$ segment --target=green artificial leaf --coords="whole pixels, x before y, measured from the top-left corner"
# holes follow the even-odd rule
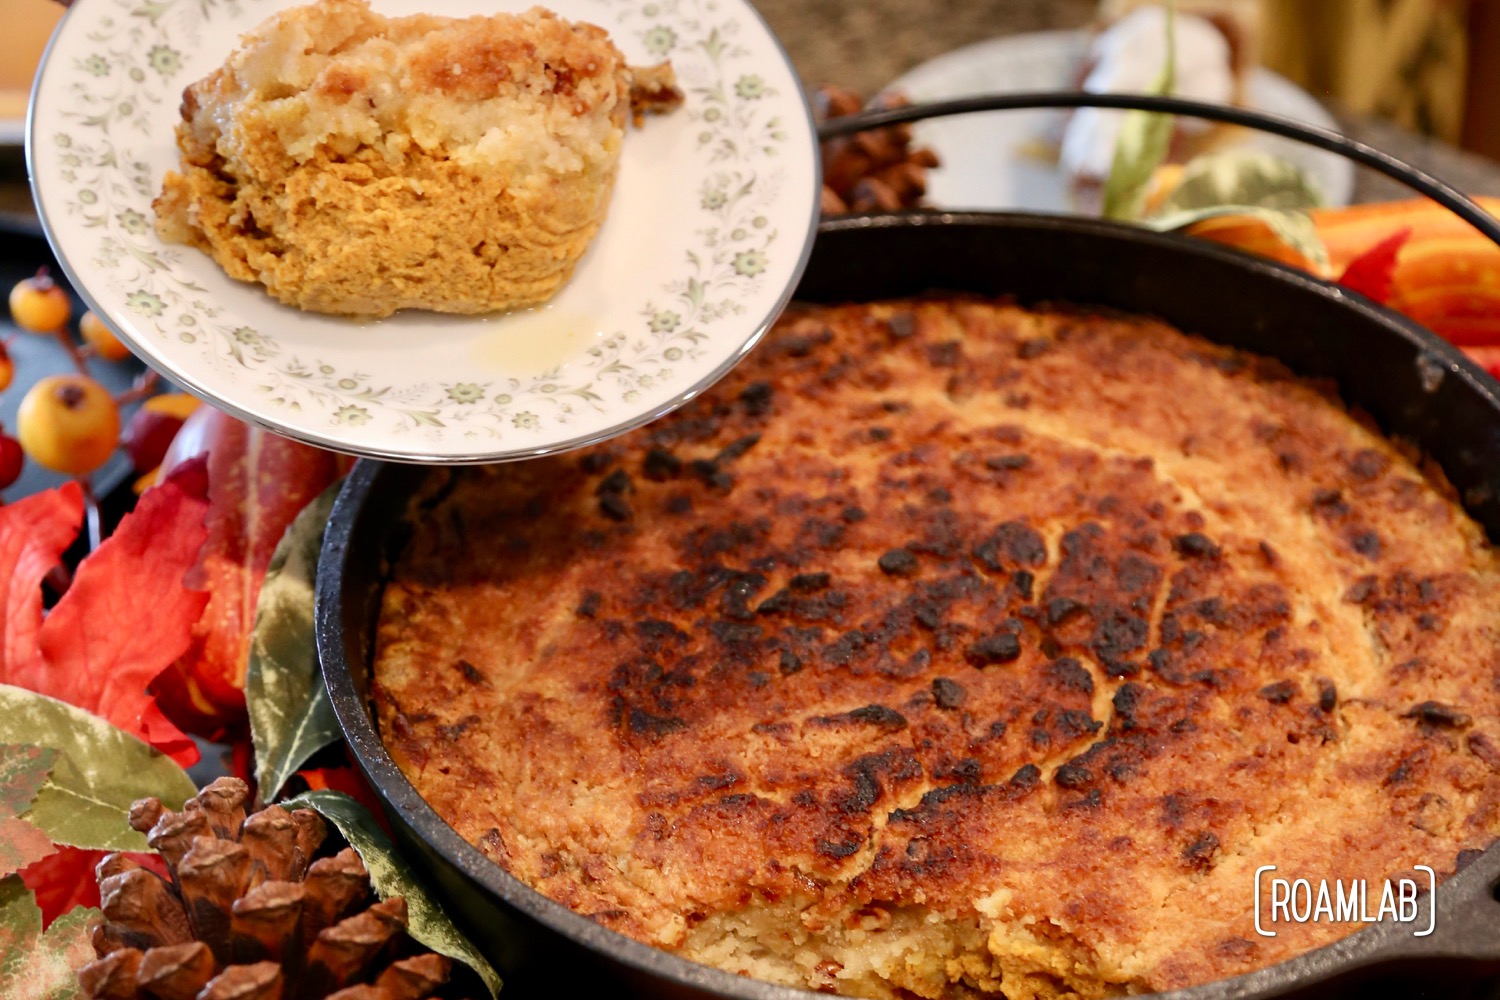
[[[27,948],[40,937],[42,929],[42,914],[32,893],[16,875],[0,878],[0,983],[10,983],[22,964]]]
[[[499,976],[473,945],[450,921],[397,852],[395,846],[366,809],[351,797],[340,792],[319,790],[307,792],[281,804],[287,808],[305,807],[313,809],[335,825],[366,866],[377,894],[383,899],[399,896],[406,899],[409,917],[408,934],[430,949],[467,965],[477,973],[495,997],[502,985]]]
[[[1286,160],[1258,150],[1232,149],[1196,157],[1185,165],[1178,184],[1163,203],[1159,215],[1227,206],[1249,206],[1284,211],[1307,210],[1325,205],[1325,199],[1316,184],[1301,167]]]
[[[54,749],[58,755],[26,818],[58,844],[108,851],[146,851],[145,837],[128,826],[128,807],[137,799],[152,795],[174,810],[197,791],[187,773],[170,758],[99,717],[65,703],[15,686],[0,685],[0,743],[39,745]]]
[[[1155,216],[1140,223],[1146,227],[1163,232],[1184,228],[1211,218],[1230,216],[1247,216],[1257,218],[1266,224],[1281,241],[1320,268],[1326,269],[1329,265],[1327,249],[1310,216],[1301,211],[1273,209],[1250,205],[1221,205],[1213,207]]]
[[[1167,156],[1174,127],[1174,116],[1162,113],[1132,110],[1126,112],[1117,141],[1110,172],[1102,191],[1102,214],[1105,218],[1132,221],[1141,217],[1151,177]],[[1175,86],[1176,67],[1175,52],[1175,3],[1168,3],[1166,18],[1166,59],[1160,75],[1148,92],[1156,94],[1170,94]]]
[[[338,739],[341,734],[319,671],[314,635],[314,583],[318,554],[331,508],[342,482],[330,486],[298,514],[282,538],[272,558],[258,598],[247,671],[245,692],[256,763],[256,777],[262,799],[271,801],[294,772],[316,751]]]
[[[0,743],[0,819],[20,816],[28,810],[51,771],[57,757],[57,750],[32,745]]]
[[[95,958],[89,934],[92,924],[102,916],[97,909],[79,907],[61,916],[43,932],[42,915],[33,895],[15,875],[0,879],[0,996],[10,1000],[73,1000],[79,996],[78,970]]]

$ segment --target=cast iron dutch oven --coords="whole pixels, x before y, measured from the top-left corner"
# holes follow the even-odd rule
[[[1335,379],[1346,402],[1370,413],[1388,434],[1413,441],[1441,465],[1471,514],[1500,542],[1500,385],[1429,331],[1340,287],[1265,260],[1204,242],[1096,220],[1041,215],[910,213],[843,218],[822,225],[796,297],[809,302],[859,301],[939,290],[1014,295],[1023,301],[1065,301],[1151,315],[1235,347],[1278,358],[1298,373]],[[520,883],[463,840],[419,797],[383,748],[366,700],[372,639],[386,568],[405,542],[407,501],[427,470],[364,461],[350,475],[329,522],[317,582],[317,645],[326,682],[349,746],[386,808],[404,852],[439,894],[448,911],[507,977],[513,997],[577,995],[589,988],[647,997],[809,1000],[814,994],[756,981],[695,964],[609,931]],[[1416,938],[1411,925],[1377,924],[1328,946],[1258,972],[1165,995],[1174,1000],[1221,1000],[1281,997],[1492,997],[1500,970],[1500,846],[1482,853],[1435,891],[1435,932]],[[1097,105],[1148,108],[1236,122],[1332,149],[1406,182],[1456,211],[1500,244],[1500,224],[1440,182],[1346,138],[1271,116],[1172,99],[1062,93],[968,100],[840,119],[824,135],[941,114],[1015,107]],[[1433,859],[1440,871],[1454,859]]]

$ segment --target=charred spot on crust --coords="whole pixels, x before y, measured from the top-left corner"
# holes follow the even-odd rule
[[[862,630],[854,629],[842,635],[823,650],[824,659],[833,665],[844,666],[851,662],[870,642],[870,636]]]
[[[630,732],[640,736],[655,738],[685,729],[687,725],[686,721],[680,718],[652,713],[638,707],[630,707],[626,716]]]
[[[457,741],[470,727],[482,720],[478,714],[471,714],[462,718],[453,724],[436,726],[436,730],[441,737],[448,741]]]
[[[983,773],[983,765],[977,758],[969,757],[955,762],[950,766],[934,772],[934,777],[940,780],[972,785],[979,783]]]
[[[478,684],[484,682],[484,674],[472,663],[466,659],[460,658],[457,662],[458,667],[466,681],[472,684]]]
[[[865,844],[864,839],[852,837],[844,841],[836,842],[825,840],[817,840],[816,849],[818,853],[836,860],[841,860],[858,852]]]
[[[1296,683],[1290,680],[1282,680],[1265,686],[1260,689],[1260,695],[1271,704],[1282,705],[1289,703],[1297,693],[1298,689]]]
[[[1500,744],[1483,733],[1474,731],[1467,736],[1467,746],[1470,752],[1476,756],[1493,770],[1500,771]]]
[[[1077,613],[1087,611],[1087,606],[1081,602],[1069,597],[1059,597],[1048,601],[1044,607],[1045,621],[1050,626],[1056,626],[1061,624]]]
[[[1016,353],[1017,357],[1023,360],[1030,360],[1040,357],[1049,351],[1053,345],[1052,341],[1045,337],[1037,337],[1021,341],[1017,346]]]
[[[1373,531],[1365,531],[1354,536],[1350,543],[1352,548],[1358,553],[1372,560],[1380,559],[1382,545],[1379,535]]]
[[[579,464],[580,469],[587,475],[594,475],[604,471],[616,459],[613,451],[601,449],[596,451],[591,451],[583,455]]]
[[[1431,752],[1426,746],[1421,748],[1400,758],[1396,764],[1383,780],[1382,784],[1387,787],[1401,785],[1411,780],[1415,773],[1425,765],[1430,758]]]
[[[630,476],[621,468],[617,468],[601,480],[596,488],[596,495],[602,497],[607,494],[621,494],[630,492],[633,488]]]
[[[1468,727],[1472,721],[1469,715],[1453,707],[1429,700],[1414,706],[1401,716],[1405,718],[1412,719],[1427,727],[1452,729]]]
[[[1044,565],[1047,559],[1047,551],[1045,542],[1040,533],[1023,522],[1017,521],[1009,521],[999,525],[992,536],[1002,551],[1015,563],[1035,568]]]
[[[1202,871],[1212,867],[1214,858],[1220,847],[1220,841],[1217,835],[1210,831],[1205,831],[1185,847],[1181,853],[1181,858],[1189,867]]]
[[[1091,674],[1077,659],[1070,657],[1063,657],[1052,661],[1044,667],[1045,676],[1055,685],[1065,692],[1075,692],[1091,697],[1094,691],[1094,682]]]
[[[1055,783],[1064,789],[1079,789],[1090,785],[1094,780],[1094,773],[1086,766],[1070,762],[1060,766],[1054,776]]]
[[[813,334],[791,334],[783,337],[767,346],[780,351],[793,358],[803,358],[811,354],[815,347],[830,343],[833,339],[833,332],[826,327]]]
[[[803,669],[803,663],[800,657],[791,650],[783,648],[779,653],[779,669],[783,675],[788,676],[798,673]]]
[[[757,612],[749,607],[749,601],[767,584],[767,577],[758,573],[735,573],[721,596],[720,610],[724,617],[743,621],[753,619]]]
[[[941,368],[951,368],[956,366],[961,355],[961,342],[956,340],[952,340],[928,345],[926,353],[930,364],[934,367]]]
[[[678,475],[682,468],[681,460],[666,450],[659,448],[652,448],[646,452],[642,462],[642,472],[647,479],[658,482],[666,481]]]
[[[1139,723],[1136,714],[1144,688],[1134,682],[1126,682],[1118,688],[1112,698],[1112,703],[1115,719],[1121,732],[1127,732],[1138,727]]]
[[[1103,727],[1103,723],[1092,718],[1091,714],[1085,711],[1074,709],[1067,709],[1058,714],[1056,727],[1060,735],[1067,741],[1072,741],[1087,735],[1091,735]]]
[[[886,325],[892,337],[899,340],[907,339],[915,333],[916,327],[915,317],[909,312],[895,313],[886,320]]]
[[[688,464],[687,468],[692,474],[706,485],[727,493],[734,485],[734,479],[732,475],[721,469],[717,461],[708,459],[693,459]]]
[[[616,522],[625,522],[632,517],[631,507],[621,494],[613,492],[603,493],[599,498],[599,509],[604,516]]]
[[[1350,473],[1355,479],[1366,482],[1372,481],[1379,477],[1387,468],[1389,461],[1385,456],[1374,450],[1366,448],[1361,450],[1354,455],[1348,466]]]
[[[575,609],[575,613],[579,618],[594,619],[602,602],[602,594],[597,591],[591,590],[585,592],[582,599]]]
[[[992,538],[977,543],[972,549],[971,553],[973,557],[983,568],[992,573],[1002,573],[1005,568],[1000,558],[1000,546],[998,541]]]
[[[658,646],[669,640],[682,644],[689,642],[691,638],[679,629],[671,622],[659,619],[644,619],[635,622],[635,632],[647,648]]]
[[[1020,656],[1021,646],[1019,638],[1014,632],[1000,631],[985,637],[969,645],[965,651],[965,657],[971,665],[982,668],[991,665],[1012,662]]]
[[[1028,763],[1019,768],[1009,780],[1008,784],[1015,788],[1028,790],[1036,787],[1040,784],[1041,770],[1036,764]]]
[[[1347,516],[1351,511],[1349,504],[1345,500],[1341,491],[1334,489],[1319,489],[1312,494],[1311,503],[1315,512],[1325,517],[1334,518]]]
[[[1185,558],[1218,559],[1221,554],[1220,547],[1206,536],[1198,532],[1191,532],[1175,537],[1172,542],[1173,548],[1177,553]]]
[[[1361,605],[1365,604],[1377,592],[1377,581],[1374,575],[1366,575],[1356,580],[1345,593],[1343,599],[1347,603]]]
[[[761,434],[750,434],[741,437],[732,442],[721,450],[714,459],[716,464],[721,465],[729,463],[739,458],[757,444],[761,438]]]
[[[1024,600],[1031,600],[1033,596],[1033,590],[1035,579],[1035,575],[1026,570],[1017,570],[1011,577],[1012,584],[1016,590],[1017,594]]]
[[[744,388],[738,396],[748,415],[759,417],[769,412],[774,394],[772,384],[766,381],[757,381],[751,383]]]
[[[955,710],[961,707],[966,699],[967,691],[958,683],[948,678],[940,677],[934,679],[931,686],[935,702],[939,708],[947,710]]]
[[[905,728],[908,724],[905,716],[891,708],[881,705],[869,705],[844,713],[844,717],[852,721],[864,723],[888,729],[896,729]]]
[[[878,565],[883,573],[893,576],[908,576],[916,572],[918,565],[915,555],[906,548],[897,548],[886,552],[879,557]]]

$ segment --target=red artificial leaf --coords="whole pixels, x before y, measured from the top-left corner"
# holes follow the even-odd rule
[[[94,869],[107,852],[88,850],[65,846],[58,848],[56,852],[20,871],[20,878],[33,892],[42,911],[44,925],[49,924],[59,916],[77,906],[97,907],[101,901]]]
[[[7,680],[16,668],[35,659],[37,652],[37,634],[42,622],[42,580],[59,563],[63,553],[76,537],[84,514],[83,494],[77,482],[69,482],[59,489],[36,494],[0,508],[0,629],[0,680]]]
[[[78,906],[97,907],[101,903],[95,869],[108,852],[63,846],[57,848],[56,852],[20,871],[20,878],[34,894],[38,905],[42,911],[44,926]],[[169,876],[161,856],[153,853],[128,853],[128,858],[164,877]]]
[[[124,518],[110,538],[80,564],[72,585],[35,632],[36,650],[27,662],[7,662],[2,680],[58,699],[95,714],[160,749],[186,767],[198,760],[197,746],[161,713],[146,687],[190,646],[192,628],[207,601],[207,594],[186,588],[183,578],[196,561],[204,541],[207,482],[203,462],[185,464],[165,482],[145,492],[133,513]]]
[[[1360,293],[1377,302],[1384,303],[1389,300],[1393,289],[1395,269],[1399,252],[1411,237],[1413,230],[1409,226],[1398,230],[1349,262],[1338,282],[1347,288]]]

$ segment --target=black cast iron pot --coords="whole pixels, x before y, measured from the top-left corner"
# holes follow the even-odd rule
[[[1190,333],[1279,359],[1301,375],[1334,378],[1346,402],[1371,414],[1387,434],[1410,440],[1438,462],[1492,539],[1500,540],[1500,385],[1431,332],[1342,288],[1272,262],[1204,242],[1101,221],[1035,214],[906,214],[847,218],[823,224],[796,297],[811,302],[859,301],[941,290],[1015,295],[1023,302],[1059,301],[1154,315]],[[352,752],[384,804],[405,854],[436,890],[449,912],[506,977],[512,997],[575,995],[593,987],[644,997],[810,1000],[813,994],[743,978],[689,962],[607,930],[523,885],[462,840],[419,796],[383,748],[366,699],[372,640],[386,570],[407,539],[410,501],[430,469],[365,462],[356,466],[334,508],[323,549],[317,585],[317,643],[328,691]],[[1381,924],[1260,972],[1165,995],[1173,1000],[1290,997],[1430,996],[1448,998],[1491,996],[1500,968],[1499,846],[1473,860],[1421,904],[1435,907],[1435,933],[1415,938],[1411,925]],[[1435,180],[1414,173],[1419,187],[1470,217],[1500,242],[1500,225]],[[1086,103],[1141,104],[1140,99],[1042,94],[1053,107]],[[1246,113],[1160,100],[1170,110],[1245,121]],[[1039,104],[1034,96],[948,105],[961,111]],[[1354,158],[1398,176],[1406,169],[1371,150]],[[880,122],[924,116],[919,108],[878,115]],[[1278,131],[1307,138],[1307,128],[1273,119]],[[1353,145],[1329,133],[1317,133],[1320,146]],[[1430,859],[1436,868],[1451,868],[1453,859]]]

